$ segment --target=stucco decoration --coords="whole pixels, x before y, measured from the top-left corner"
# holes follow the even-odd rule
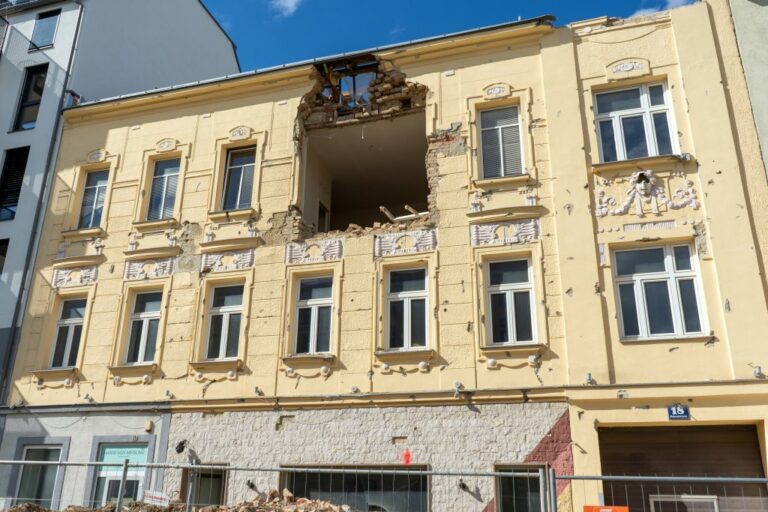
[[[325,239],[323,240],[306,242],[304,243],[291,243],[286,246],[286,264],[304,264],[340,260],[343,255],[343,239]]]
[[[666,221],[650,222],[636,223],[624,224],[622,229],[626,232],[631,232],[651,230],[660,229],[673,229],[676,225],[675,220],[664,220]]]
[[[416,253],[434,251],[437,247],[437,233],[435,229],[423,230],[400,233],[391,233],[376,235],[374,242],[374,255],[377,257],[399,255]]]
[[[253,266],[255,262],[255,249],[247,249],[238,251],[231,251],[220,253],[209,253],[203,254],[201,266],[202,271],[217,272],[222,272],[236,270],[241,270],[249,268]]]
[[[166,277],[172,274],[174,269],[174,258],[164,258],[157,260],[147,260],[127,261],[125,265],[124,280],[140,280]]]
[[[655,215],[659,215],[661,206],[673,209],[680,209],[687,206],[697,210],[699,205],[695,189],[692,181],[686,179],[685,186],[675,190],[671,198],[668,198],[653,170],[641,170],[633,173],[629,180],[629,188],[626,193],[624,201],[619,205],[614,197],[607,195],[604,189],[598,192],[595,214],[598,218],[610,215],[624,215],[633,210],[638,217],[644,217],[648,210]],[[612,184],[611,180],[602,180],[604,186]]]
[[[98,163],[102,162],[106,160],[107,154],[106,150],[102,149],[98,149],[91,152],[87,155],[87,163]]]
[[[239,126],[232,129],[229,133],[229,140],[234,141],[245,140],[251,138],[253,132],[252,128],[244,126]]]
[[[128,250],[130,251],[134,251],[138,249],[140,235],[136,232],[130,232],[128,238]]]
[[[98,266],[87,266],[89,267],[65,268],[54,269],[52,282],[53,288],[63,288],[77,286],[88,286],[96,283],[98,276]]]
[[[642,76],[650,74],[650,64],[647,59],[639,58],[625,58],[606,65],[606,76],[608,80],[617,80]]]
[[[502,222],[496,223],[478,224],[470,226],[470,238],[472,246],[505,245],[524,243],[528,243],[539,239],[539,220],[534,218],[516,221]]]
[[[171,151],[176,149],[179,143],[176,139],[170,138],[165,138],[157,142],[156,147],[157,152],[164,152]]]
[[[510,95],[512,89],[510,85],[505,83],[496,83],[486,86],[483,90],[483,99],[490,99],[503,98]]]

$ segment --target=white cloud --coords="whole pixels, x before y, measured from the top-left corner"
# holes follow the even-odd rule
[[[303,0],[270,0],[269,4],[271,8],[279,12],[280,15],[286,17],[291,16],[296,11]]]
[[[697,0],[665,0],[664,4],[649,8],[643,8],[638,10],[633,13],[630,17],[639,16],[644,16],[652,14],[661,11],[672,9],[693,3],[693,2]]]

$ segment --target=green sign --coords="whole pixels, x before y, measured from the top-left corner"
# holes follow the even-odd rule
[[[112,471],[120,469],[125,459],[129,459],[129,463],[145,463],[147,460],[148,448],[146,444],[112,444],[108,445],[102,445],[100,449],[99,462],[112,462],[119,463],[121,466],[105,466],[101,467],[101,471]]]

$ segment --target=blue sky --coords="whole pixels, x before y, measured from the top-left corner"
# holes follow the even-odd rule
[[[556,15],[558,25],[604,15],[623,17],[675,7],[689,3],[693,0],[486,0],[482,1],[462,0],[381,0],[374,2],[346,0],[202,0],[235,42],[243,71],[395,43],[490,25],[548,14]]]

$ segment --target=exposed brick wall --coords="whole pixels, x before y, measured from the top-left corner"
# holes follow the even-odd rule
[[[550,430],[539,442],[532,452],[525,459],[525,463],[545,463],[552,467],[558,475],[569,474],[573,474],[574,470],[573,459],[571,444],[572,441],[571,436],[569,418],[569,412],[566,410],[560,417]],[[557,482],[557,488],[558,496],[568,485],[567,481],[562,480]]]

